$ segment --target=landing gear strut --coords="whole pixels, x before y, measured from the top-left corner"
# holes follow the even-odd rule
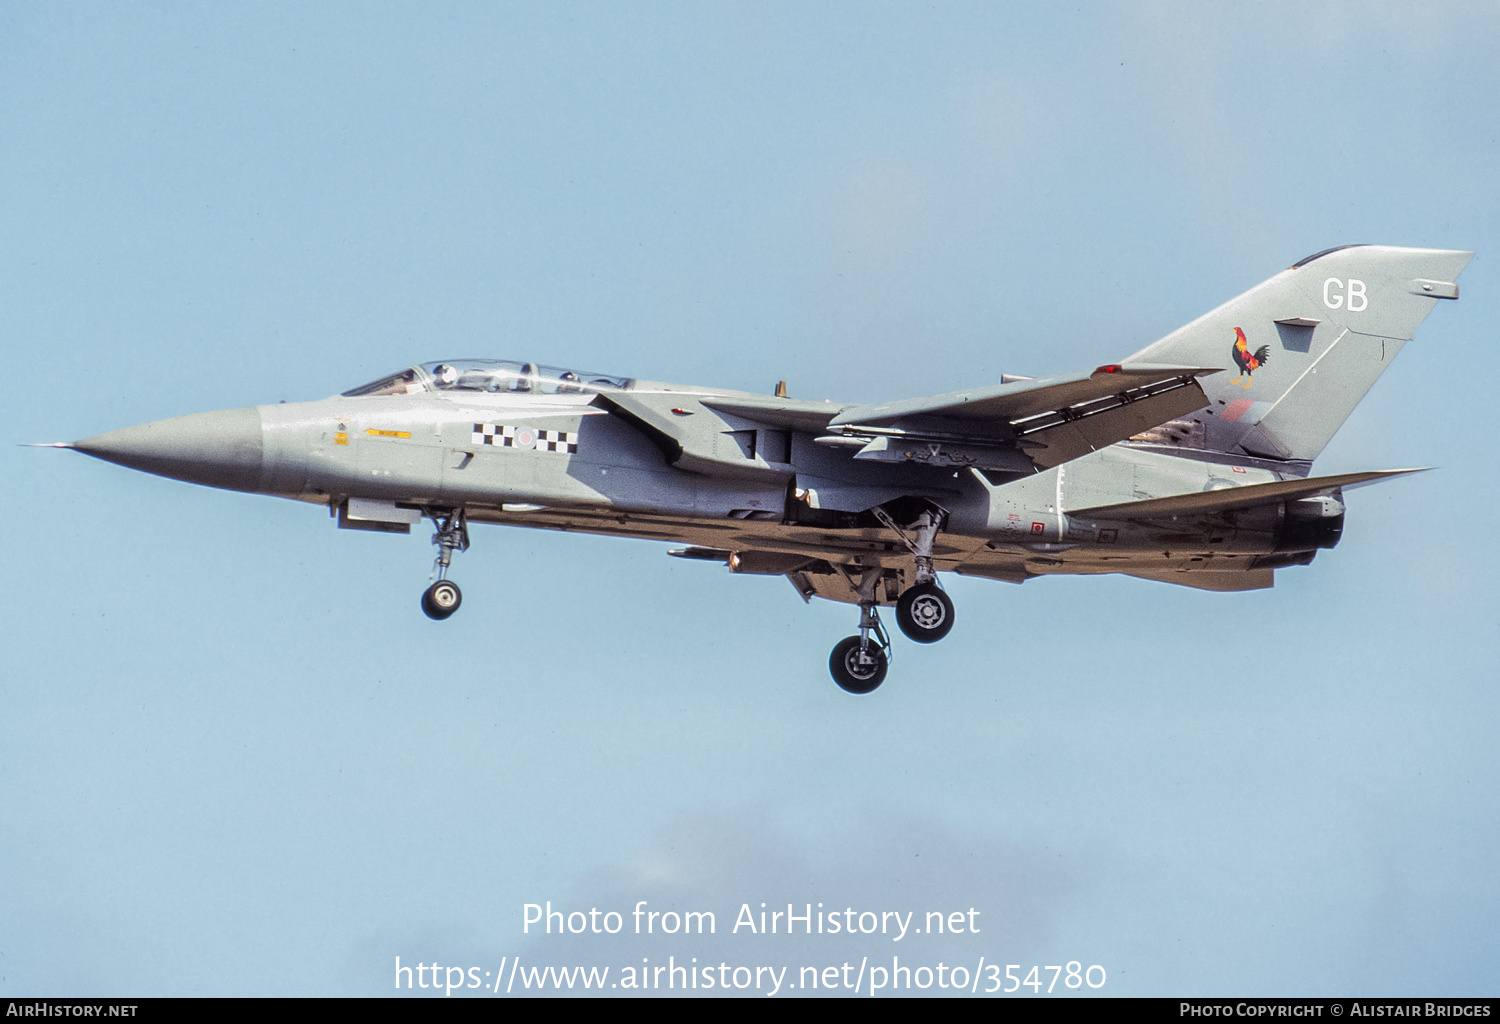
[[[955,616],[953,602],[939,586],[932,556],[934,542],[946,515],[929,509],[922,512],[912,527],[914,536],[907,533],[882,509],[876,507],[873,514],[887,527],[895,532],[915,557],[916,571],[914,585],[901,594],[897,602],[897,625],[907,637],[919,643],[933,643],[945,637],[952,628]]]
[[[433,575],[437,580],[422,594],[421,607],[426,615],[435,620],[444,620],[453,614],[460,606],[462,599],[461,591],[456,584],[446,579],[453,552],[465,550],[470,546],[464,510],[460,509],[429,513],[437,529],[431,541],[440,548],[434,564]]]
[[[835,646],[830,657],[830,671],[836,683],[845,691],[856,694],[867,694],[878,688],[886,676],[890,659],[890,641],[880,622],[874,593],[881,576],[881,569],[869,569],[861,574],[857,588],[860,598],[861,618],[859,635],[846,638]]]

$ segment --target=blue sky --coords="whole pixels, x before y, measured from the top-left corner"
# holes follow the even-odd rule
[[[0,13],[0,334],[14,379],[0,421],[10,442],[67,440],[187,412],[324,397],[414,362],[459,355],[523,358],[656,379],[851,401],[893,399],[1117,360],[1312,252],[1349,241],[1474,250],[1459,302],[1440,306],[1317,463],[1320,473],[1434,464],[1439,471],[1353,492],[1343,543],[1265,592],[1221,596],[1122,578],[950,582],[959,625],[931,650],[899,640],[889,682],[867,700],[847,697],[827,678],[827,651],[856,624],[848,606],[804,605],[788,585],[667,558],[661,544],[482,528],[456,564],[465,608],[440,626],[417,611],[432,556],[427,540],[338,531],[319,508],[190,486],[59,452],[6,446],[0,752],[0,994],[388,994],[401,963],[626,965],[670,955],[797,968],[901,955],[906,963],[1101,964],[1108,994],[1494,995],[1500,912],[1497,794],[1495,451],[1491,427],[1500,19],[1488,4],[1099,4],[1052,12],[1032,5],[11,5]],[[909,911],[980,909],[981,933],[889,940],[725,934],[741,903]],[[692,941],[523,935],[524,903],[715,910],[721,934]]]

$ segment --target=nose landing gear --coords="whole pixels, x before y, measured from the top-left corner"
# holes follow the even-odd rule
[[[456,584],[446,579],[453,552],[465,550],[470,546],[464,509],[451,510],[428,512],[437,528],[431,542],[439,546],[439,553],[434,563],[433,574],[437,579],[422,595],[421,608],[430,619],[444,620],[458,610],[462,600],[461,591]]]
[[[442,580],[431,585],[423,594],[421,600],[421,608],[427,616],[435,620],[443,620],[453,614],[461,604],[462,596],[459,587],[450,581]]]

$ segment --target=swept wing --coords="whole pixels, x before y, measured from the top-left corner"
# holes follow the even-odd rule
[[[1040,470],[1057,466],[1203,407],[1207,400],[1196,378],[1221,369],[1145,363],[1103,365],[1091,373],[1055,376],[890,403],[846,407],[829,421],[829,430],[844,436],[871,440],[870,454],[889,447],[891,441],[944,443],[1007,451],[1010,457],[987,465],[980,455],[977,468]]]

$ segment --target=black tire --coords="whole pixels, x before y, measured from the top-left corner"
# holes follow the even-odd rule
[[[932,643],[943,639],[952,629],[955,615],[953,602],[936,583],[931,582],[911,587],[900,596],[896,605],[897,622],[902,633],[915,642]]]
[[[441,580],[429,587],[422,596],[421,605],[423,612],[430,618],[436,620],[444,620],[458,610],[462,600],[461,592],[457,585],[448,580]]]
[[[861,637],[851,636],[841,641],[834,647],[830,659],[830,671],[836,683],[845,691],[855,694],[867,694],[879,687],[885,678],[888,668],[888,660],[880,645],[872,641],[866,649],[867,659],[860,658]]]

